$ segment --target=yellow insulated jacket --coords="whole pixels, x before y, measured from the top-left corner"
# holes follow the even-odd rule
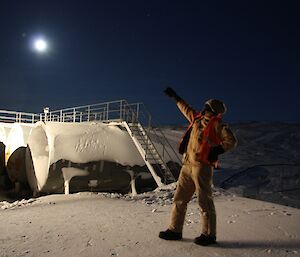
[[[237,143],[237,140],[233,133],[229,128],[228,125],[224,124],[220,116],[218,117],[212,115],[207,113],[204,115],[190,107],[184,100],[177,101],[177,105],[180,110],[189,121],[190,125],[183,140],[180,145],[180,151],[185,154],[185,160],[190,162],[192,164],[196,165],[200,163],[205,163],[216,167],[216,163],[210,163],[207,159],[207,154],[203,154],[204,143],[212,147],[220,144],[226,152],[227,151],[235,147]],[[207,126],[211,126],[210,122],[213,123],[213,130],[215,136],[209,136],[205,138],[204,137],[203,133],[207,127]],[[211,148],[205,150],[208,152]]]

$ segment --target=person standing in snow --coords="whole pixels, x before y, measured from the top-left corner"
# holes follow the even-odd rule
[[[222,101],[215,99],[211,99],[205,102],[203,110],[199,112],[190,107],[184,100],[180,98],[172,88],[168,88],[163,92],[168,96],[176,101],[178,107],[185,117],[189,120],[190,124],[179,146],[179,151],[183,156],[183,165],[178,180],[172,208],[170,225],[167,230],[159,232],[159,237],[166,240],[178,240],[182,239],[182,233],[187,206],[195,191],[196,192],[202,218],[202,232],[200,236],[195,238],[194,242],[199,245],[205,246],[216,243],[216,213],[212,193],[212,186],[213,168],[217,168],[218,155],[222,154],[236,146],[237,142],[236,138],[228,126],[222,122],[222,114],[226,112],[226,106]]]

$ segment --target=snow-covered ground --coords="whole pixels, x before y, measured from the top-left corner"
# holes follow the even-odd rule
[[[148,257],[169,256],[177,257],[188,256],[226,256],[230,257],[239,256],[300,256],[300,210],[275,204],[240,197],[221,191],[215,191],[215,199],[218,218],[218,244],[208,247],[201,247],[193,243],[193,238],[199,235],[200,228],[198,207],[195,199],[190,203],[187,213],[183,236],[183,240],[176,242],[165,241],[158,238],[159,231],[165,229],[168,223],[174,189],[170,188],[148,193],[134,197],[115,194],[79,193],[68,195],[51,195],[12,204],[1,203],[0,218],[0,256],[94,256]]]
[[[177,242],[168,242],[158,238],[159,231],[167,228],[175,184],[136,196],[105,193],[97,193],[83,192],[69,195],[57,194],[26,200],[0,202],[0,257],[11,256],[144,256],[152,256],[254,256],[300,256],[300,209],[290,207],[274,203],[288,204],[299,207],[299,191],[300,124],[273,124],[251,123],[231,126],[239,139],[239,145],[234,151],[224,154],[220,161],[221,169],[215,171],[215,199],[218,223],[218,244],[210,247],[201,247],[193,243],[193,238],[199,235],[201,227],[198,207],[195,197],[189,204],[184,231],[184,240]],[[175,148],[184,131],[177,128],[164,128],[166,136]],[[268,200],[269,202],[240,197],[239,195]],[[221,186],[228,190],[216,187]]]

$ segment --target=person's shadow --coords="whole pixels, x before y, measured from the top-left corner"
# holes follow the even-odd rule
[[[288,241],[275,242],[269,241],[218,241],[217,246],[221,248],[234,249],[240,248],[241,249],[252,249],[250,248],[261,249],[269,248],[276,249],[299,249],[300,251],[300,242],[299,240],[295,240],[290,242]]]
[[[216,244],[212,244],[211,247],[214,247],[228,249],[275,249],[296,250],[300,251],[300,240],[286,241],[279,242],[265,241],[230,241],[218,240]],[[194,239],[187,238],[183,238],[181,242],[187,242],[189,243],[194,241]]]

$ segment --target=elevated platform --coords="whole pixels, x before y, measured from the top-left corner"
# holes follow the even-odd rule
[[[118,126],[127,131],[143,160],[149,170],[157,185],[161,186],[175,181],[173,174],[166,163],[171,160],[178,163],[181,162],[180,158],[174,150],[160,128],[153,125],[153,121],[150,114],[142,103],[136,103],[130,104],[125,100],[118,101],[106,102],[97,104],[67,108],[53,111],[48,108],[44,108],[44,113],[37,114],[0,110],[0,121],[3,127],[11,126],[11,123],[28,124],[34,128],[36,122],[42,122],[46,124],[49,122],[68,123],[79,123],[100,122],[112,124]],[[4,144],[9,141],[2,140]],[[66,188],[70,188],[67,182]],[[7,151],[11,148],[7,146]],[[22,147],[25,147],[23,142]]]

